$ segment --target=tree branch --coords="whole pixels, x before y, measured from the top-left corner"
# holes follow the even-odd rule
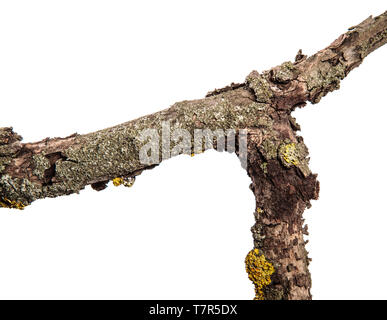
[[[21,143],[21,137],[10,128],[0,128],[0,207],[21,209],[38,199],[76,193],[90,185],[96,190],[103,190],[112,179],[116,185],[129,181],[143,171],[154,167],[160,162],[176,155],[173,150],[181,142],[163,137],[163,126],[169,124],[171,131],[185,129],[192,137],[197,129],[222,130],[226,132],[231,129],[247,129],[248,136],[247,151],[247,171],[252,180],[252,189],[256,198],[256,223],[252,229],[254,238],[255,251],[250,252],[246,261],[247,270],[256,287],[256,298],[279,299],[310,299],[310,275],[308,269],[308,259],[302,234],[307,232],[303,225],[302,213],[310,204],[310,199],[317,199],[319,187],[316,178],[308,168],[308,152],[302,138],[296,134],[300,128],[290,113],[296,108],[305,106],[307,102],[316,103],[329,92],[338,89],[340,82],[356,67],[360,65],[366,56],[387,42],[387,12],[377,17],[370,17],[358,25],[351,28],[328,46],[310,57],[304,55],[299,51],[294,62],[286,62],[263,73],[251,72],[243,84],[234,84],[211,92],[203,99],[179,102],[162,111],[106,129],[84,135],[74,134],[64,138],[49,138],[33,143]],[[141,132],[153,127],[168,146],[166,155],[162,142],[156,146],[160,156],[155,163],[143,163],[138,155],[147,142],[139,139]],[[267,273],[273,266],[274,274]],[[192,148],[189,153],[196,152]]]

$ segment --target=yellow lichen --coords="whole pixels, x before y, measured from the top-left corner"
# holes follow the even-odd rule
[[[195,150],[196,151],[192,151],[190,155],[192,157],[196,156],[195,155],[203,153],[203,151]]]
[[[296,165],[298,165],[299,161],[298,160],[296,144],[294,143],[290,143],[283,146],[280,151],[283,157],[283,159],[286,163]]]
[[[6,208],[12,208],[16,209],[23,210],[26,205],[21,202],[13,200],[10,200],[6,198],[0,198],[0,206]]]
[[[135,177],[117,177],[113,179],[113,185],[116,186],[124,185],[125,187],[129,187],[133,186],[133,185],[135,181]]]
[[[258,207],[257,208],[256,210],[257,214],[260,214],[264,212],[263,209],[262,209]]]
[[[113,185],[115,186],[119,186],[123,184],[123,178],[121,177],[117,177],[113,179]]]
[[[258,249],[252,249],[247,255],[245,260],[246,270],[248,274],[249,279],[254,283],[255,289],[256,294],[254,300],[264,300],[263,288],[271,283],[271,279],[270,277],[275,271],[273,265],[269,262],[268,262],[263,254],[260,255]]]

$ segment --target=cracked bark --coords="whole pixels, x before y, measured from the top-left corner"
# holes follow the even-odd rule
[[[86,135],[74,134],[64,138],[49,138],[33,143],[21,143],[21,137],[10,128],[0,128],[0,206],[8,208],[22,208],[37,199],[76,193],[90,185],[96,190],[103,190],[109,181],[117,177],[134,177],[156,165],[143,165],[139,160],[139,150],[142,145],[136,138],[143,129],[155,128],[161,132],[163,122],[169,121],[172,130],[182,127],[192,134],[196,128],[221,129],[248,129],[248,147],[247,172],[252,181],[251,187],[256,199],[255,224],[252,228],[255,248],[259,250],[274,267],[275,272],[271,277],[271,283],[263,288],[263,299],[310,299],[311,278],[308,269],[309,262],[303,236],[307,232],[302,216],[304,209],[310,207],[310,200],[318,198],[319,185],[316,176],[308,168],[308,152],[302,138],[296,133],[300,128],[290,113],[296,108],[305,106],[308,101],[314,104],[331,91],[338,89],[340,81],[352,70],[361,64],[367,55],[387,42],[387,12],[377,17],[370,17],[357,26],[352,27],[324,49],[309,57],[299,51],[294,62],[286,62],[263,73],[251,72],[244,83],[231,85],[211,92],[203,99],[179,102],[160,112]]]

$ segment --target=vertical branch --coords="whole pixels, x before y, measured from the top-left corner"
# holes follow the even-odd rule
[[[310,206],[310,200],[318,197],[319,186],[316,175],[300,169],[302,161],[307,161],[306,154],[297,151],[304,147],[302,140],[299,136],[297,142],[280,145],[276,150],[277,157],[270,158],[262,146],[256,144],[254,140],[250,139],[248,149],[248,173],[252,180],[251,188],[254,193],[256,200],[255,223],[251,230],[253,234],[255,255],[260,257],[261,265],[250,266],[252,252],[250,252],[246,260],[246,268],[249,274],[249,278],[253,280],[256,290],[256,299],[283,300],[310,299],[311,278],[308,270],[309,260],[302,235],[307,233],[306,227],[303,227],[303,211]],[[269,275],[271,280],[266,281]],[[274,272],[270,271],[273,266]],[[270,264],[265,263],[266,259]],[[289,163],[288,167],[284,165]]]

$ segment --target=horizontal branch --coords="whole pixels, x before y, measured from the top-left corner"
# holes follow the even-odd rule
[[[0,206],[20,209],[37,199],[75,193],[90,185],[98,191],[106,187],[107,182],[115,178],[126,178],[138,176],[143,170],[151,168],[158,164],[144,164],[138,156],[145,142],[138,139],[142,131],[153,127],[162,137],[163,124],[168,123],[172,130],[183,129],[193,135],[196,129],[223,130],[248,128],[251,139],[258,139],[264,154],[278,156],[285,140],[296,144],[296,148],[304,160],[289,164],[296,166],[305,175],[310,174],[307,165],[307,152],[302,152],[303,145],[296,133],[298,126],[290,115],[292,110],[305,105],[307,101],[316,103],[329,92],[338,88],[340,81],[370,53],[387,42],[387,12],[377,17],[371,17],[342,35],[329,46],[308,58],[299,51],[294,62],[286,62],[260,74],[255,70],[247,76],[245,83],[236,84],[211,92],[203,99],[179,102],[164,110],[126,123],[85,135],[74,134],[64,138],[49,138],[33,143],[21,143],[21,137],[13,132],[12,128],[0,128]],[[171,151],[180,142],[172,141],[169,146]],[[160,146],[160,162],[169,157],[161,157],[163,151]]]

